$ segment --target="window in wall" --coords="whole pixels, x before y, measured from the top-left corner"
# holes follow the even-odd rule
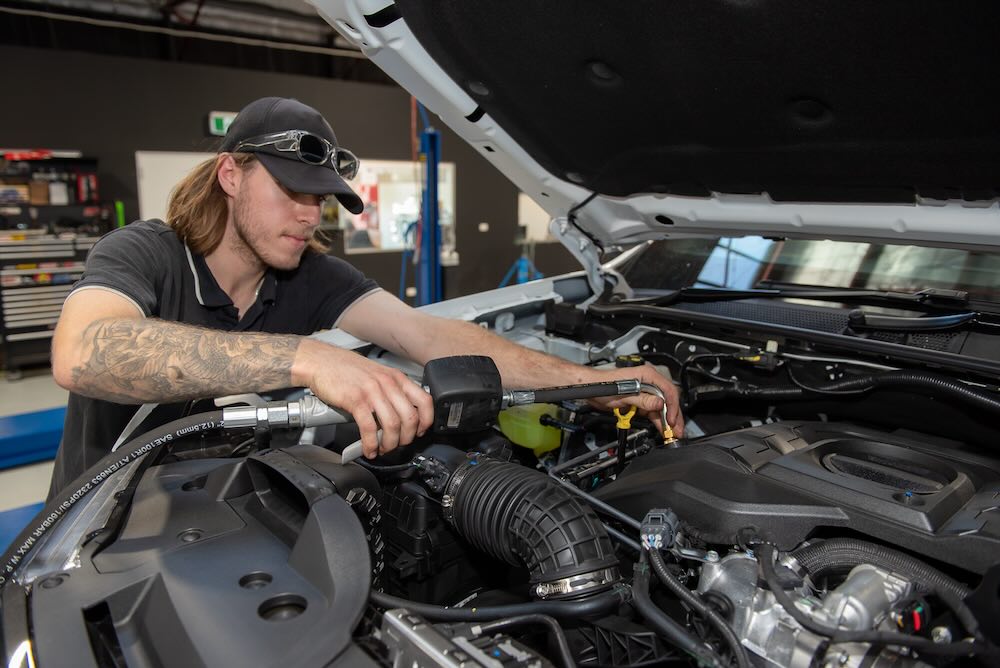
[[[353,254],[392,251],[399,252],[417,245],[416,231],[421,212],[421,202],[424,178],[424,173],[420,162],[362,160],[358,176],[349,183],[362,199],[364,210],[359,214],[352,214],[342,207],[325,215],[328,223],[334,223],[344,232],[344,249],[346,254]],[[455,251],[455,211],[456,171],[454,163],[440,163],[438,168],[439,220],[441,231],[441,247],[442,263],[458,261]]]
[[[518,233],[514,239],[517,244],[544,242],[553,242],[557,240],[550,234],[548,227],[551,217],[540,205],[527,195],[519,192],[517,204]]]

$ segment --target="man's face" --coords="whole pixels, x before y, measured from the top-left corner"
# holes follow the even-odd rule
[[[297,267],[309,241],[314,235],[319,224],[323,197],[290,192],[278,183],[261,164],[244,169],[236,196],[233,201],[233,225],[235,250],[251,259],[281,270],[289,270]]]

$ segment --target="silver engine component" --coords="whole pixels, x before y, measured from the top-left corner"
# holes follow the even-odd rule
[[[887,612],[912,591],[913,585],[910,581],[868,564],[862,564],[853,569],[844,583],[825,597],[822,608],[814,613],[813,617],[829,626],[836,626],[852,630],[868,630],[876,628]]]
[[[785,668],[808,668],[813,665],[828,668],[858,668],[871,647],[864,643],[844,643],[825,648],[824,638],[801,627],[781,606],[770,591],[757,587],[757,560],[747,553],[733,553],[718,562],[703,564],[697,591],[703,595],[724,597],[732,606],[732,627],[748,649],[770,665]],[[797,606],[819,623],[849,630],[874,630],[888,623],[888,613],[913,591],[913,583],[890,572],[866,564],[855,567],[841,585],[823,596],[814,595],[806,585],[791,594]],[[869,659],[869,666],[888,665],[918,667],[926,664],[885,649],[873,662]],[[817,663],[817,654],[826,658]]]
[[[443,624],[433,624],[403,608],[386,611],[378,635],[388,648],[390,662],[394,668],[547,668],[554,668],[553,664],[530,649],[506,635],[482,633],[482,629],[477,623]]]

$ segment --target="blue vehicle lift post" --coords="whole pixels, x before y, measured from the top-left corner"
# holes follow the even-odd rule
[[[420,147],[421,157],[425,170],[425,180],[422,195],[422,226],[420,240],[419,258],[417,266],[417,306],[431,304],[442,300],[442,273],[440,259],[440,248],[441,244],[439,222],[438,189],[438,166],[440,154],[440,134],[428,124],[422,105],[418,105],[425,126],[421,136]]]

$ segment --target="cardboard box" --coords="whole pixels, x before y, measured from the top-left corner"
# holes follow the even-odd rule
[[[28,183],[29,191],[29,202],[33,205],[45,205],[49,204],[49,182],[40,180],[35,180]]]

